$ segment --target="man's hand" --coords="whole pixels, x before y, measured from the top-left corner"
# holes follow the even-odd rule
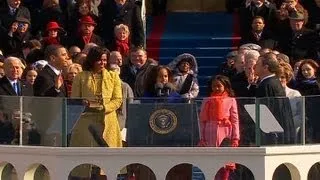
[[[55,87],[56,89],[60,89],[60,88],[63,84],[64,83],[63,80],[62,73],[59,73],[61,74],[57,76],[55,82]]]

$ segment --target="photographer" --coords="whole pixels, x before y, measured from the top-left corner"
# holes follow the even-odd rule
[[[23,53],[22,50],[25,43],[29,41],[32,37],[29,31],[31,24],[29,20],[23,17],[17,17],[10,27],[9,31],[6,36],[3,40],[3,47],[2,47],[6,56],[11,55],[13,55],[19,57],[23,57]]]
[[[308,21],[308,11],[297,1],[299,0],[285,0],[281,5],[278,11],[278,17],[280,20],[284,20],[288,19],[290,14],[295,12],[299,12],[304,14],[304,19],[306,24]]]
[[[150,98],[154,98],[161,101],[164,100],[169,103],[172,103],[181,101],[181,96],[176,92],[176,88],[173,84],[173,76],[171,71],[168,67],[164,66],[157,66],[152,69],[149,76],[148,75],[147,81],[145,85],[145,92],[143,97],[147,99]]]

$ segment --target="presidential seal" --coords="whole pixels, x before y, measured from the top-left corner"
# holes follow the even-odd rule
[[[149,119],[149,124],[152,130],[157,133],[160,134],[167,134],[173,131],[177,126],[177,117],[173,111],[166,109],[157,109],[159,110],[155,110],[151,115]]]

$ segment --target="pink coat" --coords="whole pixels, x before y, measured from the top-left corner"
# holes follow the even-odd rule
[[[211,146],[218,147],[225,138],[229,138],[231,140],[235,139],[240,140],[239,125],[239,120],[238,115],[237,104],[235,98],[227,97],[222,100],[223,114],[223,118],[227,119],[231,122],[231,126],[229,126],[222,124],[218,124],[217,118],[213,115],[212,114],[214,113],[210,113],[209,103],[208,102],[209,98],[204,100],[204,101],[201,108],[200,116],[201,138],[207,142],[208,146]]]

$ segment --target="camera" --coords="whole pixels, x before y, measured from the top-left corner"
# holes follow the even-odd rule
[[[18,28],[23,28],[24,27],[24,23],[19,23],[18,26]]]

